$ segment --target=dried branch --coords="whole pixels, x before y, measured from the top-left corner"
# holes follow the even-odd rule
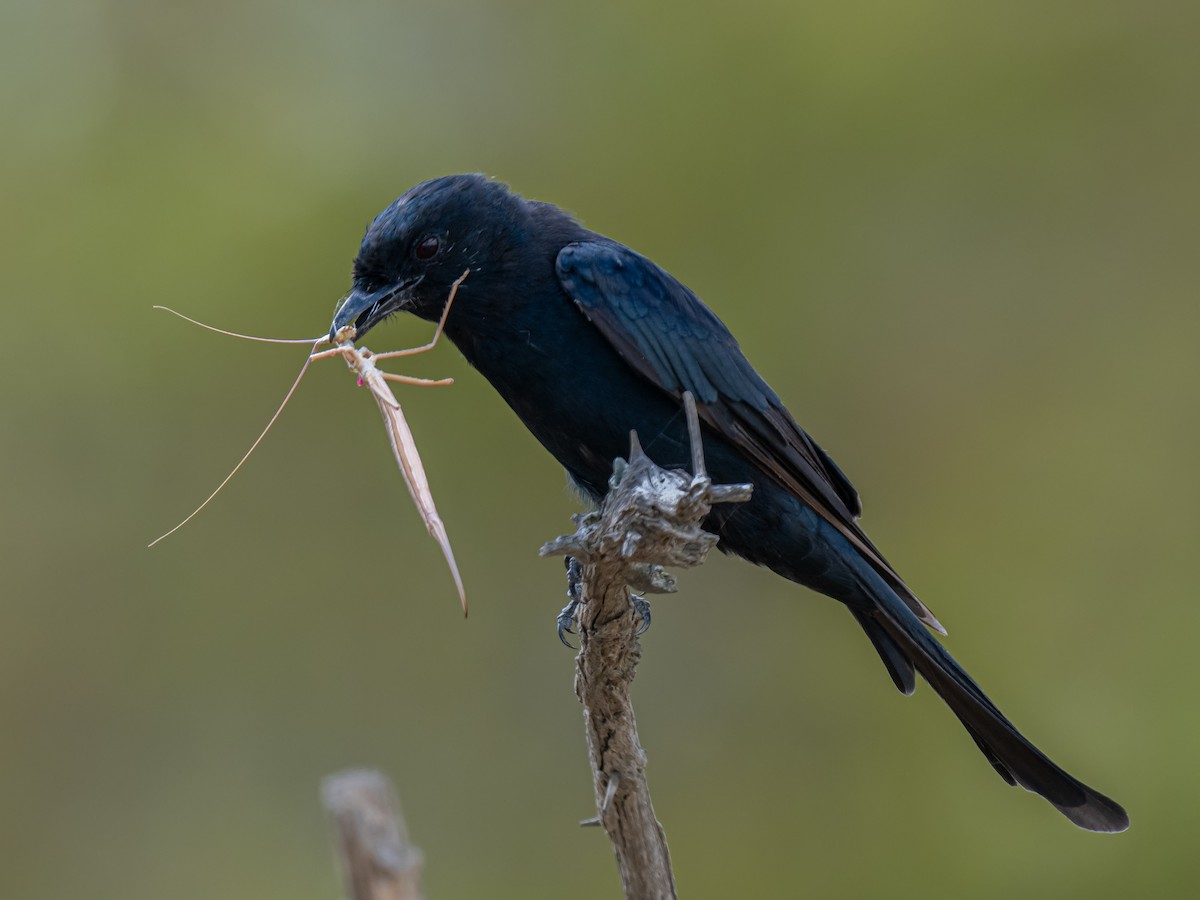
[[[409,842],[406,827],[386,776],[374,770],[350,770],[325,777],[321,787],[322,802],[337,828],[340,853],[349,900],[423,900],[420,879],[423,859],[420,851]]]
[[[543,546],[542,555],[569,555],[582,563],[581,604],[578,615],[580,639],[575,689],[582,704],[598,814],[597,819],[612,840],[625,897],[646,900],[677,896],[664,832],[655,815],[645,776],[646,756],[638,738],[630,690],[641,651],[629,585],[672,590],[662,577],[660,566],[692,567],[701,564],[718,539],[699,527],[715,502],[745,502],[751,495],[751,485],[713,486],[704,469],[700,429],[693,398],[684,394],[696,475],[660,469],[642,451],[635,434],[631,435],[630,461],[616,461],[609,492],[597,512],[575,518],[579,530]]]

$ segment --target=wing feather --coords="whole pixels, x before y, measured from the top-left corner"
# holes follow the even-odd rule
[[[925,624],[945,634],[935,617],[908,588],[856,523],[862,508],[855,488],[826,452],[800,428],[774,392],[755,371],[724,324],[689,289],[651,261],[615,242],[599,240],[568,244],[556,257],[559,281],[581,310],[625,359],[646,378],[673,397],[681,398],[684,391],[692,391],[704,421],[732,442],[773,479],[799,497],[852,541]]]

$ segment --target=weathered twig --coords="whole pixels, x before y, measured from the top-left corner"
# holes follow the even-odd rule
[[[422,853],[409,842],[406,828],[387,778],[379,772],[371,770],[351,770],[330,775],[322,781],[322,803],[336,825],[348,900],[420,900],[424,897],[420,884]]]
[[[692,567],[701,564],[718,539],[699,527],[714,502],[740,502],[750,498],[751,485],[712,485],[704,468],[699,424],[692,395],[685,395],[695,474],[660,469],[643,453],[634,433],[628,465],[618,459],[608,494],[596,513],[576,517],[577,531],[543,546],[541,555],[569,555],[582,562],[582,603],[578,616],[580,641],[574,690],[582,703],[598,814],[597,819],[611,838],[626,898],[646,900],[677,896],[664,832],[655,815],[645,777],[646,757],[638,738],[630,690],[641,651],[629,585],[662,584],[658,566]]]

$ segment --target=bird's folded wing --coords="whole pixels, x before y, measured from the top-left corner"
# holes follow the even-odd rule
[[[925,623],[944,634],[934,615],[917,599],[857,525],[862,506],[854,487],[824,450],[800,428],[774,392],[755,371],[724,324],[689,289],[651,261],[613,241],[569,243],[557,256],[557,273],[564,288],[588,318],[632,367],[676,399],[689,390],[695,398],[703,420],[735,445],[773,479],[796,494],[851,541]]]

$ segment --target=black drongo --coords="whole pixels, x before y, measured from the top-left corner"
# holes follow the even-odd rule
[[[1041,795],[1079,827],[1107,833],[1126,829],[1129,821],[1122,807],[1061,770],[1019,733],[927,629],[946,633],[860,528],[858,492],[826,452],[798,426],[777,395],[754,370],[725,326],[690,290],[654,263],[613,240],[589,231],[553,204],[528,201],[481,175],[455,175],[419,184],[390,205],[369,226],[354,264],[353,289],[336,314],[333,331],[353,323],[359,336],[398,310],[436,321],[442,314],[452,282],[469,268],[449,314],[444,332],[586,493],[597,499],[604,495],[614,459],[626,453],[630,431],[636,430],[648,455],[663,467],[688,468],[690,455],[681,398],[686,390],[695,395],[704,429],[705,456],[714,482],[754,484],[752,500],[713,511],[706,526],[719,535],[721,548],[844,603],[866,633],[900,691],[911,694],[918,672],[945,701],[1004,780]]]

